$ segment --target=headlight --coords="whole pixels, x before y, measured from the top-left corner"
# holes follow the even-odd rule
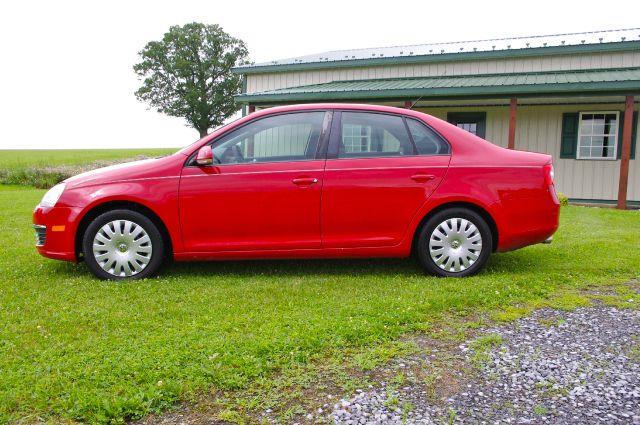
[[[56,204],[63,192],[65,188],[65,183],[61,183],[56,185],[46,192],[42,199],[40,203],[41,206],[52,207]]]

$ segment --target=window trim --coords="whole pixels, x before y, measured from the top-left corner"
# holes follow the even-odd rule
[[[399,113],[365,110],[346,109],[334,110],[326,158],[328,160],[361,160],[401,158],[442,156],[451,156],[453,150],[450,142],[435,129],[427,123],[417,117],[409,116]],[[349,112],[375,114],[393,116],[401,118],[410,141],[413,147],[414,155],[396,155],[384,156],[366,157],[342,158],[338,157],[339,151],[338,147],[340,139],[342,136],[342,112]],[[431,130],[447,144],[449,149],[449,153],[437,154],[420,154],[414,141],[411,133],[408,127],[407,120],[412,119],[424,125]]]
[[[578,114],[578,128],[576,144],[576,160],[593,161],[617,161],[618,148],[619,144],[620,124],[620,111],[611,110],[609,111],[580,111]],[[582,157],[580,153],[582,130],[582,118],[583,114],[589,114],[593,115],[598,114],[616,114],[616,126],[614,150],[612,157]]]
[[[286,111],[270,114],[263,116],[257,117],[246,122],[241,125],[228,130],[212,140],[203,145],[189,156],[185,162],[183,167],[194,167],[198,168],[202,167],[195,163],[195,159],[199,150],[203,147],[207,145],[211,147],[232,132],[239,130],[258,121],[269,118],[282,115],[289,115],[303,113],[323,112],[324,114],[321,132],[315,154],[313,158],[288,161],[267,161],[240,163],[214,164],[208,167],[222,167],[242,165],[275,164],[281,163],[304,162],[323,160],[325,157],[333,122],[334,114],[333,110],[321,108],[295,111]]]

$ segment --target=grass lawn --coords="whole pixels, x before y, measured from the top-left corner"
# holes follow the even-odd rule
[[[177,149],[105,149],[101,150],[0,150],[0,184],[7,185],[16,185],[31,186],[39,188],[48,188],[69,177],[89,170],[117,163],[149,157],[156,157],[166,155],[177,151]]]
[[[552,298],[573,288],[627,281],[640,275],[640,212],[570,206],[562,209],[562,225],[552,245],[538,245],[510,253],[493,256],[487,270],[478,276],[462,280],[427,277],[409,260],[285,261],[174,264],[157,279],[123,283],[104,282],[93,279],[84,266],[43,259],[35,251],[30,215],[44,190],[5,186],[0,188],[0,417],[0,421],[55,421],[118,422],[166,409],[176,403],[208,394],[240,394],[253,388],[254,399],[229,398],[228,409],[242,412],[264,405],[259,384],[293,370],[304,370],[309,365],[338,358],[341,352],[360,353],[410,331],[428,331],[448,317],[500,311]],[[226,418],[236,418],[228,412]]]
[[[166,155],[177,151],[179,148],[162,149],[156,148],[154,149],[79,149],[35,150],[0,150],[0,169],[11,170],[33,167],[49,167],[61,165],[77,165],[89,163],[97,161],[106,161],[126,159],[135,157],[141,155],[152,157]]]

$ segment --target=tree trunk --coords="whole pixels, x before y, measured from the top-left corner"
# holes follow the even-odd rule
[[[200,138],[202,138],[208,135],[208,129],[206,128],[204,129],[198,129],[200,136]]]

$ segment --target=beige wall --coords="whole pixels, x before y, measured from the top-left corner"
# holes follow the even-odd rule
[[[517,113],[516,138],[516,149],[547,153],[553,156],[558,190],[571,198],[611,200],[617,200],[620,160],[580,160],[559,158],[562,117],[563,112],[624,110],[624,104],[615,105],[569,105],[547,106],[519,106]],[[508,137],[509,115],[508,106],[494,107],[428,108],[419,108],[424,112],[446,120],[447,112],[480,111],[486,112],[487,116],[486,139],[506,148]],[[640,201],[640,141],[636,141],[636,159],[630,161],[628,200]]]
[[[356,68],[330,69],[314,71],[284,72],[247,75],[247,93],[251,93],[288,87],[292,87],[345,80],[415,77],[428,76],[463,75],[526,72],[609,68],[640,67],[640,51],[607,53],[562,55],[555,56],[471,61],[458,61],[450,62]]]

